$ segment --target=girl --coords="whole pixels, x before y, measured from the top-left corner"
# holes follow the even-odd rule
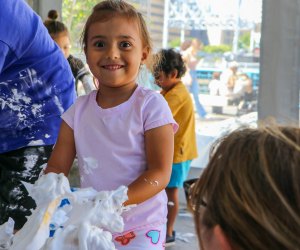
[[[186,68],[180,54],[171,49],[166,50],[164,49],[158,53],[158,57],[162,58],[159,62],[155,64],[154,73],[156,82],[162,89],[161,93],[168,103],[174,118],[179,125],[180,128],[175,136],[174,145],[175,145],[171,178],[166,190],[168,198],[168,218],[167,227],[166,244],[170,245],[175,243],[175,235],[174,226],[179,207],[179,188],[183,188],[183,183],[186,179],[189,172],[191,161],[197,157],[197,150],[195,128],[195,123],[193,103],[189,93],[187,89],[181,81],[181,77],[185,74]]]
[[[76,89],[79,96],[82,93],[89,93],[95,89],[92,78],[88,70],[80,59],[75,57],[70,54],[70,50],[71,44],[70,39],[69,32],[66,26],[62,22],[55,20],[58,18],[58,14],[56,10],[50,10],[48,14],[48,19],[44,23],[51,37],[57,44],[61,49],[65,57],[68,61],[75,79]],[[80,90],[79,80],[82,85],[84,91]]]
[[[117,249],[164,249],[164,244],[166,232],[165,226],[167,213],[167,197],[164,190],[170,178],[174,144],[174,133],[178,127],[166,102],[160,94],[137,85],[136,80],[140,66],[145,63],[152,51],[151,43],[145,22],[141,15],[134,7],[123,1],[106,0],[96,5],[86,23],[82,37],[83,46],[87,61],[92,73],[97,80],[99,88],[88,95],[79,97],[76,103],[62,116],[63,120],[58,140],[45,172],[51,172],[68,174],[75,156],[77,153],[82,187],[92,187],[98,190],[112,190],[122,185],[128,186],[128,199],[124,205],[136,204],[138,205],[124,214],[125,229],[123,233],[114,235],[114,241]]]

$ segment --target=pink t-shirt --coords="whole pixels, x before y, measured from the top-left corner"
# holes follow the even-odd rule
[[[82,187],[92,187],[98,191],[105,190],[113,190],[122,185],[128,186],[132,182],[145,171],[147,167],[145,151],[144,138],[145,131],[168,124],[173,124],[174,134],[178,128],[166,101],[161,95],[151,90],[138,86],[130,98],[125,102],[113,108],[103,109],[97,104],[96,99],[97,91],[93,91],[88,95],[79,97],[74,105],[62,115],[63,120],[74,130],[75,141]],[[154,223],[163,223],[166,221],[167,209],[167,197],[164,190],[150,199],[140,204],[136,207],[124,213],[125,231]]]

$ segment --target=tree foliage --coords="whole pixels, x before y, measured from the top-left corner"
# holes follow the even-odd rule
[[[168,43],[168,47],[173,48],[175,48],[180,47],[181,43],[181,42],[180,38],[177,38],[172,40]]]
[[[210,45],[204,46],[202,50],[204,51],[202,52],[211,53],[224,53],[232,50],[232,46],[223,44],[219,45]]]
[[[80,50],[80,40],[81,34],[83,30],[84,25],[93,8],[99,1],[100,0],[63,0],[62,11],[62,20],[68,28],[69,30],[72,42],[72,51],[75,52],[79,52]]]
[[[240,36],[238,42],[238,47],[241,49],[249,49],[250,45],[250,41],[251,37],[250,39],[251,36],[250,31],[248,31],[246,32],[241,35]]]

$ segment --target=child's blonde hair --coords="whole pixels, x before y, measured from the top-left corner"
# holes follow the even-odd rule
[[[245,128],[234,132],[219,140],[212,149],[208,165],[193,189],[192,201],[195,205],[195,217],[196,227],[199,237],[201,225],[211,230],[216,224],[220,226],[234,249],[264,250],[269,249],[275,250],[288,249],[300,249],[300,129],[296,127],[284,127],[272,125],[256,129]],[[200,210],[201,206],[205,208]]]

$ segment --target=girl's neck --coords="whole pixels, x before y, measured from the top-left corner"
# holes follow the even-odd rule
[[[132,95],[137,87],[137,83],[136,84],[128,86],[128,85],[121,87],[114,88],[112,87],[106,87],[100,86],[97,92],[97,96],[96,100],[99,106],[104,109],[111,108],[119,105],[127,101]]]

